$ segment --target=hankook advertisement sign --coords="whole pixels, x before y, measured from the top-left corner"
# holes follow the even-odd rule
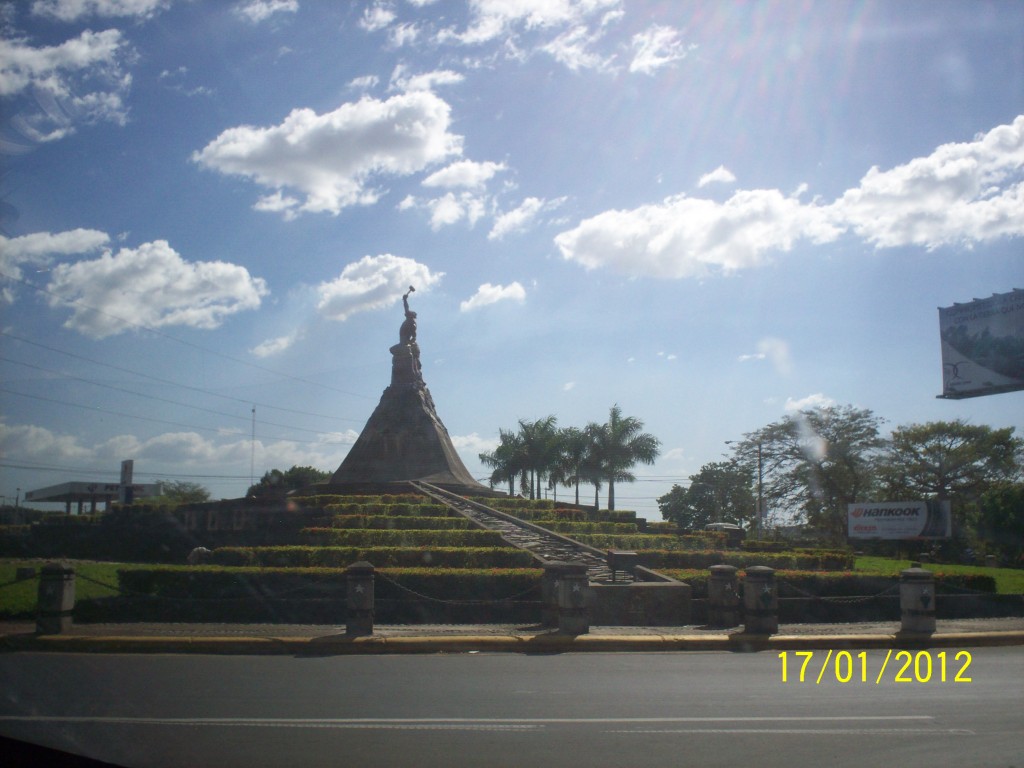
[[[897,540],[902,539],[927,539],[950,538],[952,530],[950,501],[915,501],[909,502],[860,503],[848,505],[848,538]]]
[[[940,332],[943,373],[943,392],[940,398],[959,399],[1015,391],[1024,389],[1024,290],[1016,289],[1011,292],[939,309]]]

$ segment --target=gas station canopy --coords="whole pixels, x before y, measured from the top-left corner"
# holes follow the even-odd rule
[[[110,502],[119,498],[121,487],[120,483],[84,482],[68,482],[35,490],[26,492],[24,502],[65,502],[66,514],[71,514],[71,504],[76,502],[78,514],[82,514],[84,505],[87,501],[90,505],[90,512],[95,512],[97,503],[101,502],[108,506]],[[159,484],[136,484],[131,486],[133,498],[140,498],[160,495],[161,489]]]

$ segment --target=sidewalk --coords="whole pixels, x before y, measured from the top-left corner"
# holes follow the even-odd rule
[[[33,622],[0,622],[0,652],[48,650],[70,652],[269,654],[403,653],[633,651],[706,650],[739,651],[799,649],[969,647],[1024,644],[1024,618],[939,620],[935,635],[901,636],[898,622],[838,624],[783,624],[774,636],[743,635],[741,628],[713,629],[697,626],[673,627],[626,627],[592,626],[588,635],[567,635],[537,626],[493,625],[378,625],[371,636],[347,636],[344,625],[214,624],[156,624],[152,623],[76,624],[66,634],[37,636]]]

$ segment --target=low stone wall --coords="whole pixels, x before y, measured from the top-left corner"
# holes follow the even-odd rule
[[[691,587],[685,583],[674,581],[658,582],[640,582],[617,584],[590,584],[591,601],[589,606],[591,614],[591,624],[607,626],[683,626],[691,623]]]

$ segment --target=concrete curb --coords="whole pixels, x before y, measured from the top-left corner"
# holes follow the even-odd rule
[[[748,635],[741,632],[718,635],[573,635],[544,634],[532,636],[481,635],[399,637],[368,636],[352,637],[342,634],[317,637],[149,637],[127,636],[20,635],[0,636],[0,652],[53,652],[76,653],[264,655],[324,656],[358,654],[422,654],[486,652],[511,653],[716,651],[747,652],[790,650],[987,647],[1024,645],[1024,631],[1005,631],[913,635],[899,634],[825,635]]]

